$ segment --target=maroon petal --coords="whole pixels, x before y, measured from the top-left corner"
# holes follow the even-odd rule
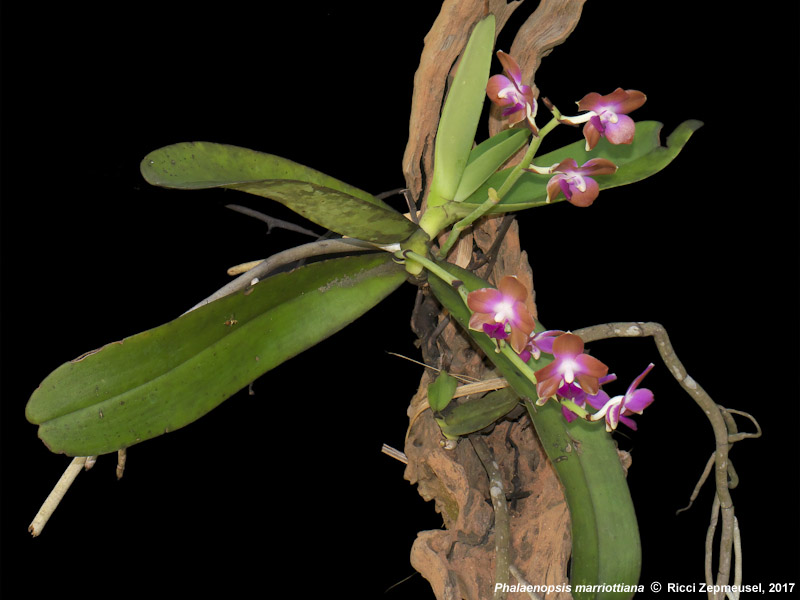
[[[498,290],[505,296],[510,297],[517,301],[523,302],[527,299],[528,291],[522,283],[515,276],[504,276],[501,280],[498,286]]]
[[[618,167],[610,160],[601,158],[595,158],[584,163],[580,169],[582,174],[591,176],[598,175],[612,174],[615,173]]]
[[[589,395],[594,395],[598,394],[600,390],[598,378],[584,373],[576,373],[576,378],[582,389]]]
[[[498,51],[496,54],[505,72],[508,73],[517,85],[517,86],[522,87],[521,70],[515,59],[508,54],[502,51]]]
[[[597,378],[604,377],[608,372],[608,367],[599,360],[587,354],[582,354],[574,359],[576,363],[580,366],[580,372]]]
[[[560,357],[564,356],[571,357],[577,357],[583,353],[584,343],[580,337],[570,333],[566,333],[556,338],[553,344],[553,352],[556,357]],[[559,361],[554,361],[553,364]]]
[[[595,107],[604,99],[599,93],[593,92],[588,94],[577,103],[579,111],[590,111],[595,110]]]
[[[591,150],[595,147],[599,140],[601,136],[600,131],[589,120],[584,126],[583,130],[583,134],[586,140],[586,146],[587,150]]]
[[[627,114],[640,107],[644,104],[647,98],[645,94],[637,90],[625,90],[626,96],[617,103],[617,114]]]
[[[537,379],[537,396],[542,399],[547,399],[556,394],[561,382],[561,378],[557,376],[555,377],[551,377],[547,379]]]

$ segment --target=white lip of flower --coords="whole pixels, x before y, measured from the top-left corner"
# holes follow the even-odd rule
[[[567,181],[573,185],[581,192],[586,192],[586,182],[583,176],[579,174],[573,174],[567,176]]]
[[[498,309],[494,317],[496,322],[501,323],[505,322],[509,317],[513,315],[513,306],[509,302],[505,301],[498,304],[497,309]]]
[[[575,375],[574,371],[578,365],[571,361],[564,361],[563,365],[562,365],[564,381],[569,384],[573,383],[575,379]]]

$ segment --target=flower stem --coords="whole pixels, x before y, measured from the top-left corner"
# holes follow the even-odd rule
[[[410,250],[406,250],[402,252],[402,257],[417,263],[458,291],[465,305],[469,308],[467,301],[468,291],[463,282],[440,266],[433,261]],[[514,350],[510,346],[503,344],[500,350],[514,365],[527,378],[535,385],[537,381],[534,372],[528,364],[524,362]]]
[[[462,231],[497,205],[520,178],[524,170],[532,161],[541,144],[543,138],[559,124],[558,118],[554,118],[539,130],[539,135],[534,137],[521,161],[513,167],[510,173],[498,190],[489,189],[488,198],[468,215],[453,225],[446,241],[442,246],[439,252],[439,257],[445,257],[458,239]]]

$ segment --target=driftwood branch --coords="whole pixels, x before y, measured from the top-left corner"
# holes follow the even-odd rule
[[[706,583],[710,586],[723,587],[729,584],[732,560],[736,554],[735,577],[741,579],[741,548],[738,542],[738,524],[734,514],[734,507],[730,491],[739,482],[729,458],[729,452],[733,443],[742,439],[757,437],[761,434],[760,428],[753,417],[745,413],[728,409],[717,404],[710,396],[687,372],[675,353],[665,329],[658,323],[622,322],[587,327],[573,332],[587,342],[619,337],[653,337],[663,361],[680,385],[695,401],[709,420],[715,436],[715,450],[690,500],[690,506],[699,488],[710,474],[713,465],[716,494],[706,545]],[[713,541],[719,514],[722,520],[719,547],[719,563],[715,581],[711,567],[713,556]],[[756,433],[739,433],[730,414],[738,414],[748,417],[756,426]],[[709,590],[709,597],[715,600],[723,597],[721,592],[716,594]]]

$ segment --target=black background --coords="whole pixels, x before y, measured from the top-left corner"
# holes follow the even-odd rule
[[[285,218],[291,215],[259,199],[220,191],[182,192],[150,188],[139,176],[138,163],[147,152],[173,142],[199,140],[229,143],[285,156],[375,193],[401,186],[414,70],[439,5],[435,2],[253,4],[233,1],[206,9],[193,2],[3,6],[2,339],[2,596],[15,598],[21,586],[40,597],[70,588],[85,598],[134,595],[259,594],[293,588],[297,597],[342,590],[355,597],[433,597],[420,576],[383,592],[413,572],[407,557],[417,530],[441,527],[441,520],[403,478],[403,465],[379,453],[382,442],[402,449],[408,401],[415,391],[421,369],[384,351],[418,357],[408,325],[415,290],[407,285],[355,324],[256,381],[256,396],[238,394],[192,426],[130,449],[127,475],[117,483],[110,455],[78,479],[40,538],[31,539],[25,528],[69,460],[49,453],[23,417],[26,399],[48,372],[81,353],[172,319],[227,281],[225,268],[307,240],[280,229],[266,236],[262,224],[222,208],[237,201]],[[744,583],[798,582],[798,357],[797,14],[791,2],[767,15],[721,3],[588,2],[577,30],[542,63],[536,85],[565,112],[588,91],[607,93],[619,86],[644,90],[649,101],[632,116],[663,121],[665,134],[690,117],[706,122],[671,166],[646,182],[604,193],[589,210],[562,204],[520,214],[522,242],[532,256],[539,312],[546,326],[569,329],[622,319],[662,322],[691,375],[721,404],[755,414],[765,436],[736,445],[731,454],[742,481],[733,494],[744,545]],[[705,487],[692,510],[677,517],[713,449],[712,429],[662,365],[645,380],[657,400],[620,441],[634,453],[629,480],[642,531],[644,562],[641,582],[695,583],[703,580],[703,547],[713,490]],[[657,355],[650,339],[596,343],[593,350],[620,378],[616,394]],[[579,132],[566,129],[547,138],[551,148],[574,140]],[[518,9],[517,24],[535,6]],[[509,49],[507,32],[498,47]]]

